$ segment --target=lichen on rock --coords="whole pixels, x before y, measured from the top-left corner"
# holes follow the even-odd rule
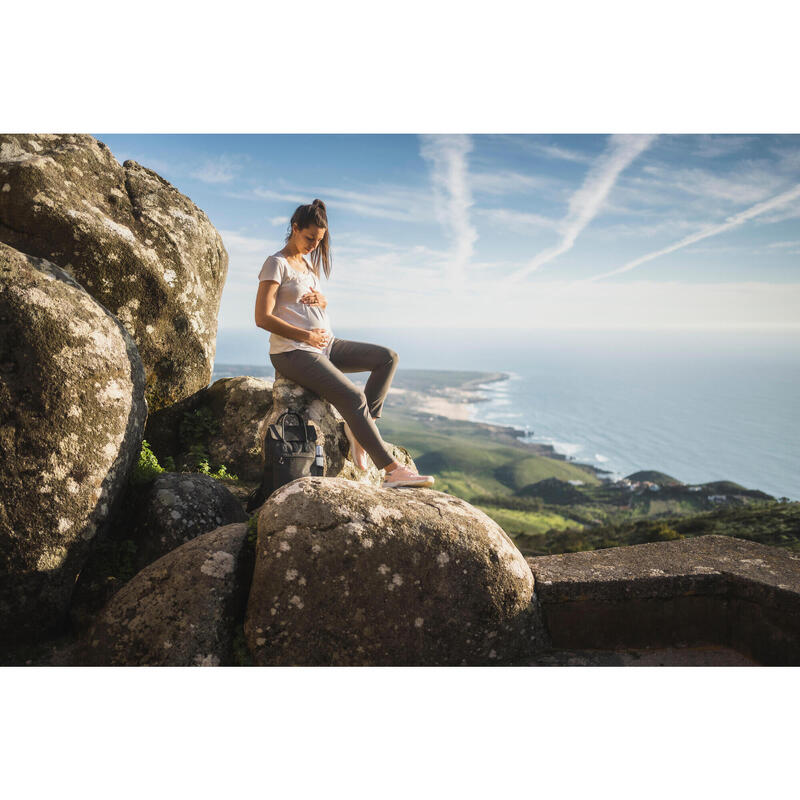
[[[218,232],[201,209],[155,172],[129,159],[120,165],[106,145],[89,135],[0,134],[0,183],[9,190],[0,191],[0,240],[30,255],[45,258],[66,271],[101,304],[119,318],[136,342],[146,373],[148,403],[152,411],[175,402],[206,386],[210,380],[216,346],[217,315],[229,260]]]
[[[242,522],[217,528],[175,549],[140,572],[113,597],[82,640],[76,658],[78,662],[89,665],[215,666],[232,664],[236,623],[241,620],[252,568],[252,554],[246,543],[247,526]]]
[[[65,616],[76,578],[91,551],[93,541],[113,517],[138,454],[147,411],[144,395],[145,376],[135,343],[123,325],[64,271],[44,259],[33,257],[0,243],[0,636],[38,635],[54,626]]]
[[[528,638],[536,622],[530,616],[534,579],[522,555],[501,528],[485,514],[461,499],[428,489],[382,489],[340,478],[300,478],[281,488],[259,511],[255,569],[245,620],[247,642],[256,663],[266,665],[443,665],[508,663],[531,648]],[[377,516],[369,511],[383,509]]]

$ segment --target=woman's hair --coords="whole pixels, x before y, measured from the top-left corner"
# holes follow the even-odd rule
[[[297,223],[298,230],[302,230],[312,225],[325,229],[324,235],[318,246],[311,255],[311,259],[316,275],[320,278],[320,260],[322,262],[326,276],[329,280],[332,267],[332,260],[330,248],[330,237],[325,204],[319,199],[314,199],[311,204],[298,206],[293,214],[289,223],[288,232],[285,238],[285,243],[289,241],[293,232],[293,223]]]

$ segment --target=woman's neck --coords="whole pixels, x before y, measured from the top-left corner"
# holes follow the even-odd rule
[[[299,271],[308,271],[308,265],[305,259],[301,253],[297,253],[291,254],[286,252],[286,247],[280,251],[289,262],[293,265],[292,262],[296,263]],[[302,267],[302,269],[298,268]]]

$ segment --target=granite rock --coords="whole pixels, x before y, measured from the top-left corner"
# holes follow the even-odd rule
[[[239,523],[224,526],[204,534],[172,551],[141,571],[113,597],[86,634],[74,656],[76,663],[107,666],[216,666],[233,664],[232,651],[237,622],[243,613],[252,570],[252,552],[247,545],[247,524]]]
[[[101,304],[119,318],[136,342],[146,373],[146,395],[151,411],[181,400],[209,383],[216,347],[217,316],[229,260],[219,234],[204,213],[192,201],[153,171],[129,159],[120,165],[106,145],[91,136],[74,134],[1,134],[0,139],[0,240],[30,255],[45,258],[65,270]]]
[[[65,272],[43,259],[24,254],[0,242],[0,636],[38,636],[57,625],[66,614],[76,577],[90,555],[95,537],[99,537],[119,506],[129,475],[138,458],[147,411],[144,372],[135,343],[123,325]]]
[[[381,489],[343,478],[311,478],[296,479],[277,490],[259,512],[255,570],[245,620],[245,636],[256,663],[263,665],[465,665],[506,663],[531,650],[533,578],[524,559],[506,533],[490,518],[461,499],[429,489]]]

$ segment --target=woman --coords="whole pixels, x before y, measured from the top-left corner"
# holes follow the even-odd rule
[[[327,301],[320,291],[320,260],[329,279],[331,268],[330,242],[325,204],[316,198],[311,205],[300,205],[292,216],[284,248],[266,259],[260,271],[255,313],[256,325],[270,332],[270,359],[276,371],[286,378],[313,391],[335,406],[345,421],[344,430],[350,444],[354,463],[362,469],[367,469],[366,454],[370,456],[377,467],[386,471],[382,487],[433,486],[433,476],[421,475],[395,461],[381,437],[374,420],[380,417],[383,404],[398,362],[398,355],[392,350],[382,346],[333,337],[326,310]],[[363,392],[343,373],[363,371],[371,372]]]

